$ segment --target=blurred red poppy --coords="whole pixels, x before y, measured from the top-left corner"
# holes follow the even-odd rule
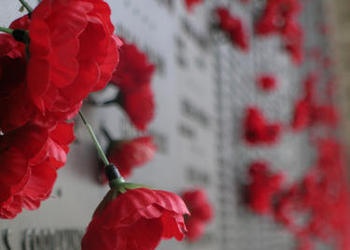
[[[205,231],[206,224],[211,220],[212,220],[214,215],[213,208],[205,193],[204,189],[191,189],[183,192],[181,196],[188,208],[191,214],[191,216],[185,218],[185,221],[187,228],[186,238],[192,242],[196,241],[201,238]]]
[[[139,50],[139,49],[135,44],[126,42],[123,38],[123,44],[120,48],[120,61],[115,71],[111,80],[111,83],[119,88],[122,92],[127,93],[125,92],[135,91],[143,86],[151,83],[151,80],[155,70],[155,65],[150,62],[146,54]]]
[[[220,7],[215,10],[219,20],[218,21],[219,28],[223,30],[226,33],[230,40],[232,44],[236,46],[242,50],[246,52],[248,51],[250,46],[249,43],[249,35],[241,19],[232,15],[227,8],[221,7]]]
[[[261,111],[256,107],[247,107],[244,122],[244,137],[247,142],[252,145],[261,144],[271,144],[276,143],[280,136],[281,132],[281,124],[277,123],[271,123],[267,122]]]
[[[111,141],[108,147],[107,152],[107,156],[110,162],[117,166],[120,173],[125,178],[131,176],[132,172],[135,167],[139,167],[143,165],[152,160],[155,154],[157,149],[152,136],[145,136],[133,139],[127,140],[117,140]],[[104,177],[105,181],[103,182],[108,182]]]

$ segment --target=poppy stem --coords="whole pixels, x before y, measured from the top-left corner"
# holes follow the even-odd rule
[[[94,143],[100,157],[104,164],[105,174],[109,182],[110,187],[113,188],[118,187],[119,184],[125,182],[124,178],[123,178],[118,169],[115,165],[110,163],[103,150],[91,126],[87,121],[87,120],[81,111],[79,111],[79,114],[91,137]]]
[[[87,121],[85,117],[81,111],[79,111],[79,114],[82,120],[90,135],[94,143],[98,153],[105,166],[111,165],[105,154],[94,132],[91,126]]]
[[[0,32],[4,32],[12,35],[13,31],[13,29],[8,28],[4,27],[0,27]]]
[[[23,7],[30,13],[34,10],[33,9],[25,0],[19,0]]]

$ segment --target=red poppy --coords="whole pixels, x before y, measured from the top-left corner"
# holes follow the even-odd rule
[[[292,124],[293,129],[297,131],[299,131],[309,126],[309,125],[311,121],[311,107],[310,102],[309,102],[306,100],[299,100],[295,105],[294,114]]]
[[[232,15],[228,10],[227,8],[220,7],[216,9],[216,13],[218,17],[218,22],[219,28],[223,30],[227,35],[231,41],[231,43],[246,52],[249,50],[249,35],[241,19]]]
[[[120,173],[123,177],[127,177],[131,175],[134,168],[141,166],[152,160],[155,154],[157,148],[153,141],[153,137],[149,136],[145,136],[130,140],[118,140],[110,142],[110,144],[107,150],[107,156],[110,162],[116,165]]]
[[[250,181],[247,187],[248,202],[248,206],[255,212],[259,214],[270,214],[273,210],[273,201],[274,197],[277,193],[281,191],[281,187],[284,177],[282,173],[273,173],[269,168],[268,163],[261,161],[257,161],[252,163],[249,167],[249,173]]]
[[[283,38],[285,50],[288,52],[292,59],[295,64],[300,64],[302,61],[304,56],[303,49],[303,31],[301,25],[295,21],[289,21],[286,25],[283,34],[282,38]]]
[[[28,94],[27,88],[25,84],[26,62],[23,52],[24,50],[24,44],[18,43],[9,34],[0,34],[0,130],[4,133],[22,126],[35,116],[35,107],[32,103]]]
[[[296,220],[294,216],[297,212],[297,208],[300,207],[299,200],[299,191],[300,189],[298,184],[294,184],[285,190],[281,190],[281,193],[277,196],[278,198],[274,207],[273,215],[275,220],[283,225],[288,229],[293,232],[297,232],[299,229],[296,224]]]
[[[116,190],[111,190],[106,196],[95,212],[93,217],[82,240],[82,250],[94,250],[99,249],[112,250],[138,250],[143,249],[148,250],[155,249],[163,238],[168,239],[174,237],[178,240],[182,240],[186,231],[186,227],[184,221],[184,215],[189,214],[188,210],[182,199],[174,193],[158,190],[152,190],[144,188],[136,188],[117,195]]]
[[[3,167],[1,168],[0,181],[1,190],[0,201],[0,218],[13,218],[25,208],[30,210],[37,209],[42,201],[48,197],[51,191],[56,178],[56,169],[65,163],[65,154],[68,150],[68,145],[74,137],[71,124],[59,124],[54,129],[49,129],[35,125],[29,124],[6,134],[0,138],[0,146],[1,152],[0,156]],[[57,140],[56,135],[66,134],[63,138]]]
[[[150,85],[149,84],[142,87],[135,91],[125,93],[123,92],[119,92],[120,101],[119,103],[124,110],[128,116],[133,125],[138,129],[142,131],[146,130],[148,125],[153,119],[155,110],[154,95]]]
[[[311,126],[319,124],[328,126],[333,127],[337,126],[339,121],[339,115],[336,107],[331,104],[322,104],[316,103],[315,96],[315,84],[317,80],[317,76],[314,74],[309,74],[305,80],[304,85],[305,93],[302,99],[298,100],[295,106],[294,115],[292,123],[292,127],[296,130],[300,130],[305,128]],[[327,89],[327,92],[331,94],[331,90]]]
[[[151,79],[154,73],[155,69],[155,65],[151,63],[148,59],[147,55],[141,51],[139,49],[135,44],[124,42],[120,49],[120,61],[115,71],[111,80],[111,83],[115,85],[123,92],[134,91],[143,86],[151,83]]]
[[[73,128],[74,124],[70,123],[58,123],[54,128],[49,129],[49,136],[45,145],[45,148],[42,149],[42,153],[46,154],[51,166],[55,167],[56,169],[60,168],[65,165],[67,159],[67,155],[69,151],[69,145],[73,142],[75,138]]]
[[[185,0],[185,2],[186,8],[188,12],[192,12],[194,7],[199,4],[202,4],[203,2],[203,0]]]
[[[198,240],[204,234],[206,224],[213,218],[213,210],[212,206],[207,197],[203,189],[195,189],[191,190],[184,191],[181,196],[189,210],[192,216],[184,218],[188,231],[186,235],[187,239],[192,242]]]
[[[315,73],[309,73],[306,77],[303,83],[304,91],[302,98],[297,101],[294,108],[294,112],[292,124],[292,128],[297,131],[301,130],[305,128],[309,127],[313,120],[312,115],[315,105],[315,84],[317,83],[318,77]]]
[[[12,28],[29,30],[30,41],[29,48],[30,57],[27,68],[27,84],[30,95],[34,103],[45,116],[49,113],[62,119],[70,118],[77,113],[82,101],[90,92],[102,89],[110,79],[118,61],[118,52],[116,38],[113,34],[114,28],[110,20],[110,8],[104,1],[100,0],[67,1],[63,0],[42,0],[31,14],[30,20],[27,15],[12,24]]]
[[[264,74],[259,75],[257,78],[257,83],[260,88],[265,91],[270,91],[274,90],[277,86],[277,81],[274,75],[264,73]]]
[[[254,107],[249,107],[246,111],[246,115],[244,121],[244,137],[246,141],[250,144],[273,144],[279,139],[281,131],[281,125],[278,123],[268,123],[262,113],[258,108]]]
[[[318,106],[314,106],[312,110],[312,122],[315,124],[323,124],[328,126],[333,127],[337,126],[339,121],[339,115],[337,109],[332,105],[316,105]]]
[[[289,53],[294,63],[300,64],[303,58],[303,50],[302,46],[303,42],[303,35],[302,28],[300,24],[297,20],[301,8],[298,0],[268,0],[260,18],[255,25],[255,33],[262,35],[268,35],[275,34],[280,35],[283,41],[285,50]]]
[[[342,162],[343,158],[342,154],[343,154],[341,145],[336,139],[332,138],[323,138],[317,140],[317,145],[316,143],[318,155],[317,160],[317,166],[325,175],[326,180],[334,181],[336,179],[341,179],[345,172],[344,165]]]
[[[275,33],[279,33],[283,31],[288,22],[295,19],[299,13],[301,8],[298,0],[268,0],[262,14],[260,18],[255,25],[255,29],[256,33],[262,35],[266,35]]]

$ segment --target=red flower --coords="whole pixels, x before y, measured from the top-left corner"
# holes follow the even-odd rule
[[[279,139],[281,131],[281,125],[278,123],[270,123],[266,122],[265,118],[259,109],[255,107],[250,107],[246,110],[246,114],[244,122],[244,137],[247,142],[251,144],[270,144],[274,143]]]
[[[306,100],[299,100],[296,104],[295,106],[294,115],[292,123],[292,126],[294,130],[299,131],[309,126],[309,125],[311,121],[311,107],[310,103]]]
[[[24,44],[18,43],[9,34],[0,34],[0,130],[4,133],[22,126],[35,116],[35,106],[33,105],[27,92],[27,88],[25,84],[26,62],[23,52],[24,50]]]
[[[128,116],[130,120],[136,128],[142,131],[146,130],[148,125],[152,120],[154,116],[155,106],[154,99],[154,95],[150,85],[144,85],[144,86],[135,91],[125,93],[123,92],[119,92],[120,102],[119,102],[121,106],[124,110]]]
[[[149,62],[148,58],[146,54],[139,50],[137,46],[131,43],[124,42],[120,49],[120,61],[115,71],[111,80],[111,83],[115,85],[123,92],[135,91],[143,86],[151,83],[151,79],[154,73],[155,69],[155,65]]]
[[[300,64],[302,61],[304,56],[303,51],[303,31],[301,25],[295,21],[289,21],[286,25],[282,37],[284,41],[285,50],[288,52],[292,59],[295,64]]]
[[[257,79],[257,83],[260,88],[265,91],[270,91],[274,90],[277,86],[277,81],[274,75],[268,74],[261,74]]]
[[[49,129],[35,125],[27,125],[8,133],[1,137],[0,142],[0,160],[3,164],[1,169],[0,180],[1,191],[0,200],[0,218],[13,218],[25,208],[31,210],[36,209],[40,206],[40,202],[48,197],[55,181],[57,168],[63,165],[66,159],[66,154],[68,151],[68,145],[74,138],[71,124],[58,124],[54,129]]]
[[[185,221],[188,231],[186,236],[189,241],[195,241],[199,239],[203,235],[205,228],[206,224],[213,218],[213,209],[203,189],[196,189],[190,190],[184,192],[181,196],[189,210],[191,214],[191,217],[186,217]]]
[[[331,104],[322,104],[316,103],[315,98],[315,84],[317,80],[317,76],[314,74],[309,74],[306,79],[304,83],[305,92],[303,98],[296,102],[292,126],[296,130],[300,130],[307,127],[314,125],[320,124],[328,126],[333,127],[337,126],[339,121],[339,115],[336,107]],[[325,93],[328,94],[331,92],[328,88]]]
[[[61,0],[44,0],[32,11],[30,20],[27,15],[12,24],[12,28],[29,30],[30,40],[29,49],[30,57],[27,68],[27,85],[32,100],[44,115],[51,114],[63,120],[71,117],[77,113],[82,101],[90,92],[102,89],[110,79],[118,61],[118,52],[116,38],[113,34],[114,28],[110,20],[110,8],[103,0],[83,0],[78,2]]]
[[[249,36],[247,30],[246,32],[246,27],[244,27],[242,20],[236,17],[232,16],[232,15],[226,8],[220,7],[216,9],[216,13],[219,19],[218,22],[219,28],[223,30],[227,35],[231,41],[232,44],[237,46],[241,49],[246,52],[249,50]]]
[[[119,169],[120,173],[123,177],[127,177],[131,175],[134,168],[143,165],[152,160],[155,154],[156,150],[156,146],[153,141],[153,137],[149,136],[145,136],[130,140],[112,141],[109,146],[107,150],[107,156],[110,162],[116,165]]]
[[[147,250],[155,249],[160,242],[162,238],[170,238],[174,237],[178,240],[182,240],[186,229],[183,216],[189,213],[184,203],[179,196],[173,193],[159,190],[153,190],[142,188],[129,190],[118,195],[112,190],[108,193],[96,211],[92,219],[82,240],[82,250],[94,250],[99,249],[112,250],[138,250],[142,249]]]
[[[255,25],[255,33],[259,35],[268,35],[276,33],[276,27],[275,27],[273,19],[274,19],[272,15],[271,14],[269,15],[263,16]]]
[[[153,119],[155,106],[154,101],[154,95],[151,86],[151,79],[155,69],[155,66],[149,62],[147,56],[142,52],[133,44],[126,43],[121,47],[120,56],[120,62],[112,78],[111,83],[119,88],[118,96],[113,100],[105,103],[112,103],[116,102],[123,108],[135,127],[140,130],[145,130],[152,119]]]
[[[185,0],[185,2],[186,8],[188,12],[192,12],[194,7],[199,4],[202,4],[203,2],[203,0]]]
[[[248,206],[255,212],[259,214],[270,214],[273,210],[273,201],[274,197],[281,189],[282,182],[284,178],[283,173],[272,173],[267,163],[260,161],[256,161],[251,164],[249,168],[249,172],[250,182],[247,187],[248,202]]]
[[[319,123],[324,124],[331,127],[335,127],[338,124],[339,120],[339,115],[337,110],[334,106],[330,105],[316,105],[318,106],[314,106],[312,110],[312,122],[316,124]]]
[[[286,190],[284,190],[279,194],[273,213],[274,219],[278,222],[284,225],[288,229],[293,232],[298,232],[299,228],[296,224],[296,223],[295,219],[293,215],[298,211],[298,208],[302,207],[299,202],[300,192],[299,194],[300,187],[296,184],[294,184]]]
[[[301,130],[305,128],[309,127],[312,122],[312,113],[315,106],[315,85],[317,82],[318,78],[316,74],[314,73],[309,73],[305,79],[303,85],[304,83],[304,94],[302,98],[296,102],[294,110],[294,114],[292,124],[293,129],[297,131]]]
[[[256,33],[262,35],[266,35],[274,33],[279,33],[283,31],[288,22],[292,21],[296,17],[300,10],[300,5],[298,0],[268,0],[261,16],[257,23],[256,22],[255,29]]]
[[[300,64],[303,58],[303,50],[302,46],[303,42],[303,34],[301,26],[297,20],[297,16],[300,11],[300,4],[298,0],[268,0],[265,8],[262,15],[255,25],[255,33],[262,35],[267,35],[276,34],[280,35],[283,41],[285,49],[290,55],[294,63]]]

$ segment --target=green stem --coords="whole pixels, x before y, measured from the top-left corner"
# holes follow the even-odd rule
[[[30,13],[34,10],[33,9],[25,0],[19,0],[24,8]]]
[[[13,29],[8,28],[4,27],[0,27],[0,32],[4,32],[12,35],[13,31]]]
[[[91,126],[87,121],[85,117],[81,111],[79,111],[79,114],[90,135],[94,143],[99,155],[101,159],[105,165],[106,166],[110,164],[110,163],[105,154]]]

